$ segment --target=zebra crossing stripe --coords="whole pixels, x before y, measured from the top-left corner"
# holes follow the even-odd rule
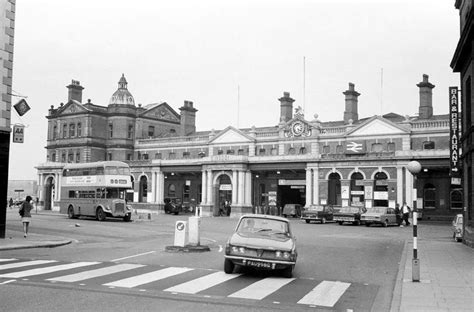
[[[264,298],[289,283],[296,279],[293,278],[266,278],[252,284],[247,287],[240,290],[228,296],[230,297],[237,298],[251,299],[260,300]]]
[[[335,304],[344,293],[351,284],[337,281],[336,282],[330,281],[324,281],[319,284],[305,296],[296,303],[300,304],[315,305],[320,306],[333,307]]]
[[[199,292],[240,276],[240,274],[227,274],[223,272],[218,272],[210,274],[204,276],[172,287],[164,290],[164,291],[182,293],[195,294]]]
[[[76,262],[78,263],[73,263],[54,266],[42,268],[32,269],[29,270],[6,274],[0,275],[0,277],[7,278],[19,278],[28,276],[32,276],[45,274],[60,271],[76,268],[92,265],[100,263],[101,262]]]
[[[189,271],[194,270],[190,268],[171,267],[163,269],[143,274],[120,280],[105,284],[103,284],[104,286],[117,287],[132,288],[140,285],[149,283],[163,279]]]
[[[42,264],[53,263],[58,261],[52,260],[31,260],[33,261],[29,261],[13,263],[8,264],[0,265],[0,271],[3,270],[23,267],[37,265]]]
[[[17,259],[12,258],[10,259],[0,259],[0,262],[5,262],[17,260]]]
[[[91,270],[82,272],[58,277],[46,279],[50,281],[67,282],[75,282],[102,276],[119,272],[123,272],[129,270],[145,266],[144,265],[136,264],[119,264],[114,266]]]

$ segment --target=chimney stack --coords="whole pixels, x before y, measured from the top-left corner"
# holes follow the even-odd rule
[[[349,120],[353,120],[351,121],[354,122],[358,120],[358,96],[361,94],[355,91],[355,86],[353,83],[349,83],[349,89],[342,93],[345,95],[345,101],[344,122],[345,124],[349,124]]]
[[[184,101],[184,105],[180,108],[181,113],[180,116],[180,127],[181,135],[184,136],[188,135],[193,134],[196,132],[196,128],[195,124],[197,108],[196,110],[193,106],[193,102],[191,101]]]
[[[426,119],[431,118],[433,114],[432,99],[432,89],[436,86],[427,81],[429,80],[429,76],[425,74],[423,74],[423,81],[417,84],[419,88],[420,101],[419,106],[419,118],[422,119]]]
[[[76,80],[72,80],[71,84],[66,87],[69,89],[68,94],[68,103],[70,100],[74,100],[80,102],[78,103],[82,103],[82,90],[84,89],[80,84],[80,82]]]
[[[293,103],[295,100],[290,97],[290,93],[288,92],[284,92],[283,96],[279,100],[281,104],[280,105],[281,109],[280,118],[280,122],[284,122],[283,123],[287,122],[293,118]]]

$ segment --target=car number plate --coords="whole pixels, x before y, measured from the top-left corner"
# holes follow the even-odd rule
[[[272,264],[267,262],[263,262],[248,260],[247,262],[247,266],[249,266],[259,268],[265,268],[270,269],[272,268]]]

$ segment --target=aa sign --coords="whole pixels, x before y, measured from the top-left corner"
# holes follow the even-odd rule
[[[22,125],[14,125],[13,130],[13,143],[23,143],[24,141],[24,128],[26,128]]]

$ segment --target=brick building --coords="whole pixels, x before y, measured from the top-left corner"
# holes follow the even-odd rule
[[[51,107],[48,117],[47,162],[38,166],[40,197],[46,209],[58,209],[50,202],[60,200],[60,194],[52,192],[60,178],[62,166],[68,162],[85,162],[111,159],[129,162],[134,184],[132,198],[134,205],[162,209],[165,197],[177,198],[186,206],[201,205],[205,215],[216,215],[223,202],[228,199],[232,204],[232,217],[255,211],[261,207],[281,207],[288,203],[298,203],[306,206],[316,204],[382,206],[393,206],[397,203],[413,201],[413,177],[406,168],[408,161],[418,160],[423,168],[417,179],[418,201],[425,219],[449,218],[461,209],[462,189],[450,186],[449,167],[449,115],[433,115],[432,92],[434,86],[424,74],[423,79],[417,85],[420,91],[419,116],[403,116],[396,113],[360,118],[358,112],[358,98],[360,94],[351,83],[340,99],[345,108],[339,121],[319,121],[317,115],[308,119],[286,91],[279,100],[280,117],[274,126],[237,129],[231,126],[221,130],[195,131],[196,110],[191,102],[185,101],[179,115],[166,103],[135,106],[124,77],[120,80],[118,89],[107,106],[81,102],[82,87],[76,82],[69,86],[69,101],[57,108]]]

